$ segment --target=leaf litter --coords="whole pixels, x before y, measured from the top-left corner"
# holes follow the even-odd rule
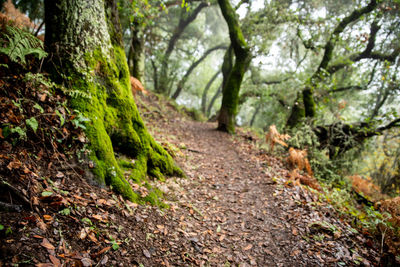
[[[332,207],[320,200],[316,192],[299,185],[288,184],[287,179],[291,175],[284,162],[255,147],[258,138],[240,129],[236,137],[215,131],[216,124],[195,122],[186,116],[179,113],[166,103],[159,106],[157,97],[150,94],[141,98],[138,108],[155,111],[142,114],[149,128],[160,143],[182,148],[175,158],[185,171],[188,178],[169,177],[165,182],[153,181],[154,186],[164,189],[170,209],[162,210],[156,207],[141,206],[116,196],[109,189],[92,186],[84,177],[85,171],[74,156],[73,150],[81,149],[86,139],[82,133],[66,120],[61,128],[59,116],[38,118],[39,129],[27,132],[34,138],[20,141],[17,147],[5,142],[1,144],[0,159],[2,177],[15,177],[6,181],[18,190],[9,198],[0,200],[22,206],[20,211],[13,209],[0,213],[0,224],[11,230],[1,232],[0,263],[6,265],[24,263],[34,266],[220,266],[228,264],[232,266],[327,266],[354,265],[377,266],[380,260],[377,247],[371,238],[355,231],[335,213]],[[45,88],[41,91],[30,91],[26,88],[25,96],[37,100],[46,112],[65,111],[54,105],[65,96],[46,93]],[[19,100],[18,95],[2,95],[1,109],[6,113],[6,122],[21,123],[25,115],[8,99]],[[46,126],[61,129],[52,133],[62,141],[48,140],[44,146],[36,145],[35,139],[42,131],[46,131]],[[148,194],[146,188],[137,186],[143,196]]]

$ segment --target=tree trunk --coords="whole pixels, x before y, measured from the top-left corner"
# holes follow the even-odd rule
[[[244,75],[250,63],[251,59],[250,49],[248,47],[242,33],[236,14],[229,1],[230,0],[218,0],[221,11],[228,25],[231,43],[235,56],[235,62],[223,88],[223,95],[221,107],[218,118],[218,130],[234,133],[235,129],[235,119],[238,108],[240,86]]]
[[[90,120],[86,125],[86,134],[89,140],[89,151],[88,158],[94,166],[91,170],[97,182],[101,184],[111,185],[115,191],[134,201],[138,201],[139,197],[131,188],[116,160],[114,153],[114,148],[135,159],[134,170],[129,178],[138,181],[144,178],[148,174],[162,179],[163,175],[183,174],[171,157],[149,134],[139,114],[132,95],[129,82],[130,76],[123,46],[116,1],[80,0],[73,1],[61,0],[45,0],[45,18],[46,26],[45,43],[50,53],[48,69],[52,74],[56,82],[63,83],[67,89],[78,93],[76,97],[71,97],[70,106],[81,113]]]
[[[144,85],[145,58],[144,47],[143,31],[139,25],[135,24],[131,29],[132,35],[131,39],[131,43],[128,55],[128,62],[130,73],[132,76],[136,78]]]
[[[261,109],[262,105],[262,103],[259,103],[255,109],[255,110],[251,118],[249,126],[252,127],[254,125],[255,119]]]
[[[207,117],[209,117],[211,112],[211,110],[215,102],[218,97],[222,92],[222,85],[220,85],[211,100],[209,105],[207,109]]]
[[[218,70],[209,81],[206,86],[202,94],[201,106],[201,110],[203,114],[207,114],[206,113],[207,95],[209,90],[211,87],[211,86],[216,79],[220,73],[222,71]]]

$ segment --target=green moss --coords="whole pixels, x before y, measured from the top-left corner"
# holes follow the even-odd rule
[[[93,171],[99,183],[111,185],[113,189],[131,200],[136,201],[140,198],[132,190],[129,184],[124,178],[121,168],[133,168],[130,178],[137,182],[143,180],[149,174],[160,179],[164,179],[164,175],[182,174],[181,170],[176,166],[172,159],[153,139],[148,133],[141,119],[133,99],[129,86],[129,76],[123,50],[119,47],[114,47],[114,52],[111,59],[107,59],[99,49],[85,56],[88,67],[93,70],[86,79],[76,75],[71,78],[74,88],[82,91],[89,92],[92,96],[90,105],[86,100],[79,98],[70,99],[72,107],[81,111],[91,121],[86,124],[86,133],[90,141],[89,148],[91,152],[89,157],[94,163]],[[135,164],[122,161],[116,162],[113,148],[117,148],[121,152],[135,159]]]
[[[303,90],[303,100],[305,112],[305,116],[307,117],[311,117],[311,118],[315,117],[316,111],[316,105],[313,96],[313,91],[311,88],[307,88]]]

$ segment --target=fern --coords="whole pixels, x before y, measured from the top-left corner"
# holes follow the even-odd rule
[[[8,56],[11,61],[18,63],[24,66],[26,63],[25,57],[31,54],[36,55],[37,58],[40,59],[47,56],[47,54],[43,49],[43,42],[28,32],[11,26],[6,26],[7,32],[2,34],[7,40],[7,41],[3,38],[0,42],[0,52]]]

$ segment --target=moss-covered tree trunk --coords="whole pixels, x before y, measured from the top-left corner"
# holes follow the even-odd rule
[[[114,190],[133,200],[137,200],[137,196],[125,178],[116,160],[114,153],[115,148],[129,156],[135,158],[134,169],[130,178],[137,180],[141,179],[147,174],[160,178],[164,175],[182,174],[172,159],[159,144],[155,142],[148,132],[139,114],[132,95],[130,87],[128,67],[122,43],[121,31],[117,11],[116,1],[108,0],[45,0],[45,12],[46,34],[45,44],[50,53],[48,68],[56,81],[64,84],[68,90],[75,90],[79,96],[71,97],[70,102],[71,107],[79,111],[86,117],[90,119],[86,124],[86,133],[89,140],[89,158],[93,165],[92,172],[99,183],[113,186]]]
[[[232,7],[229,0],[218,0],[219,5],[222,13],[228,26],[231,43],[235,57],[235,62],[229,74],[225,84],[223,86],[223,94],[221,108],[218,117],[218,130],[234,133],[235,129],[235,118],[238,110],[239,96],[239,91],[244,74],[248,68],[251,58],[250,50],[247,45],[242,33],[235,11]]]

